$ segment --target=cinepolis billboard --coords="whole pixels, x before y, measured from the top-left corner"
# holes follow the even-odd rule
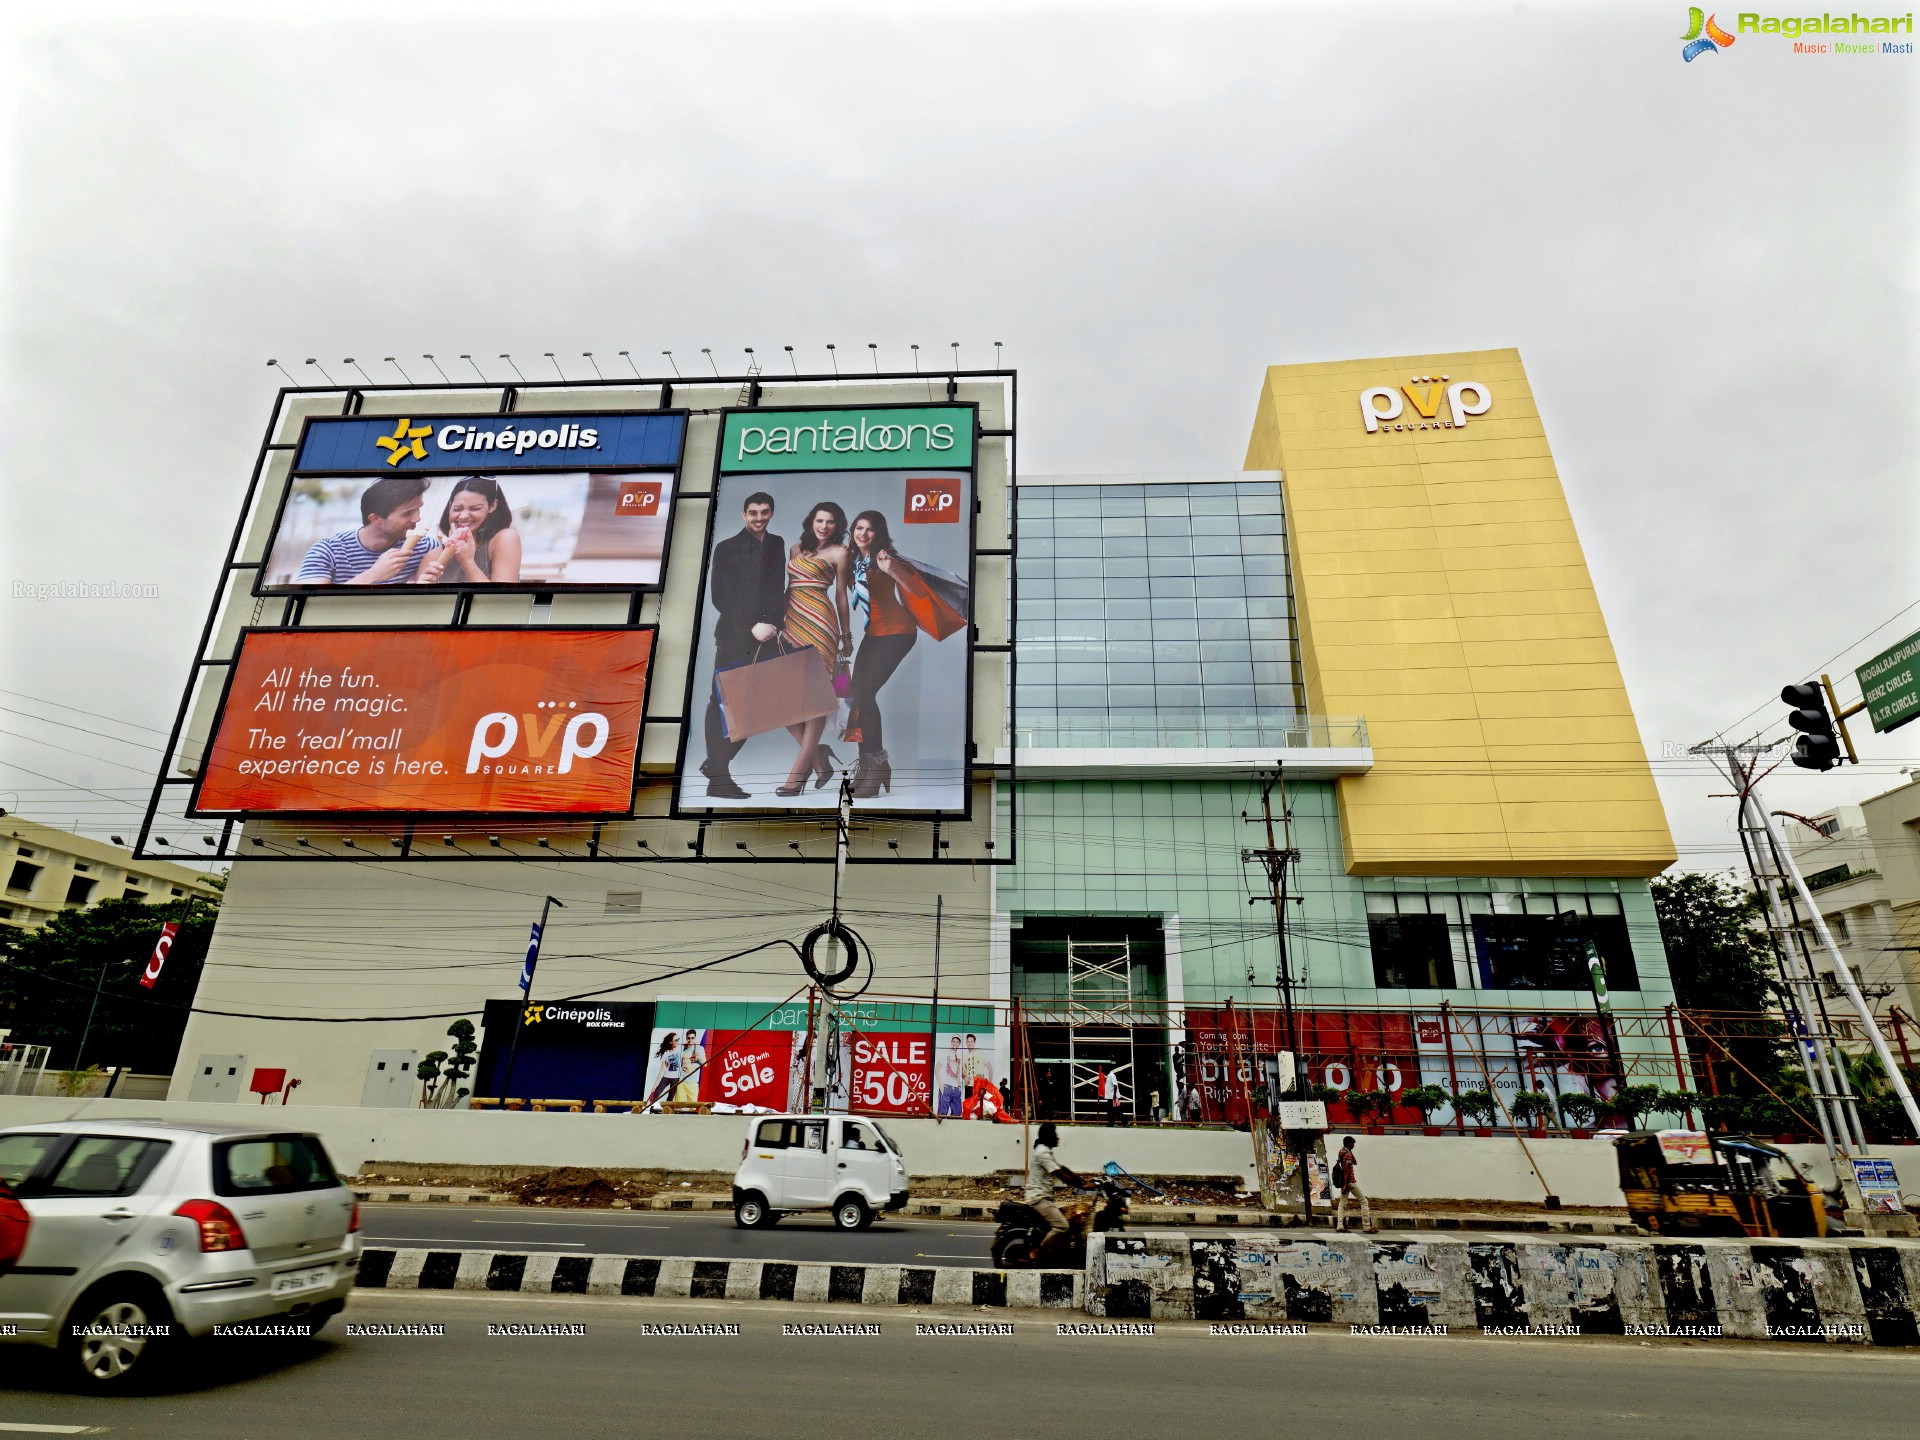
[[[684,411],[309,418],[305,423],[255,591],[260,594],[418,587],[431,589],[646,590],[659,588],[667,558],[673,497],[688,426]]]

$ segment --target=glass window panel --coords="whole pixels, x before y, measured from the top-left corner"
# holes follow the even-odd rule
[[[1249,493],[1243,489],[1238,499],[1238,511],[1243,516],[1278,516],[1281,512],[1282,501],[1277,489],[1268,489],[1263,492]]]
[[[1623,913],[1621,900],[1619,895],[1594,893],[1586,896],[1591,912],[1595,915],[1617,915]]]
[[[1205,599],[1200,601],[1197,612],[1201,618],[1236,618],[1245,619],[1248,614],[1248,608],[1244,601],[1238,597]]]
[[[1253,619],[1275,619],[1288,622],[1291,618],[1291,609],[1289,603],[1283,599],[1257,598],[1247,598],[1244,603],[1245,612]]]
[[[1073,558],[1098,559],[1104,552],[1102,542],[1098,536],[1063,536],[1054,542],[1056,557],[1061,558]]]
[[[1110,515],[1118,514],[1129,515],[1142,513],[1145,487],[1140,485],[1110,484],[1097,487],[1103,513]]]
[[[1452,924],[1461,924],[1461,909],[1459,897],[1450,895],[1433,895],[1428,897],[1430,910],[1446,915]]]
[[[1107,697],[1104,686],[1062,686],[1057,689],[1058,703],[1061,709],[1086,709],[1097,710],[1104,709]]]
[[[1085,684],[1100,684],[1106,681],[1106,667],[1100,663],[1064,662],[1057,667],[1058,682],[1062,685]]]
[[[1179,662],[1162,660],[1156,662],[1156,683],[1162,685],[1198,685],[1200,681],[1200,666],[1194,662]]]
[[[1253,534],[1243,533],[1239,538],[1241,553],[1250,556],[1256,555],[1282,557],[1286,554],[1286,542],[1284,536],[1277,534]]]
[[[1153,606],[1149,600],[1117,599],[1108,603],[1102,612],[1105,617],[1111,619],[1151,619],[1153,615]]]
[[[1255,708],[1255,694],[1252,685],[1224,684],[1217,683],[1209,671],[1206,686],[1207,704],[1212,709],[1251,713]]]
[[[1103,573],[1104,562],[1096,557],[1086,559],[1060,559],[1053,562],[1055,578],[1062,579],[1099,578]]]
[[[1247,587],[1240,577],[1198,577],[1195,582],[1196,594],[1204,598],[1222,598],[1230,596],[1240,596],[1247,593]]]
[[[1224,514],[1203,514],[1196,512],[1191,521],[1192,533],[1197,537],[1205,535],[1238,535],[1241,530],[1241,517],[1236,513],[1230,511]]]
[[[1201,644],[1200,657],[1203,662],[1231,662],[1252,665],[1252,649],[1250,643],[1245,641],[1210,641]]]
[[[1242,534],[1268,536],[1284,534],[1285,527],[1283,518],[1279,514],[1263,515],[1248,515],[1243,513],[1241,517],[1240,530]]]
[[[1143,536],[1147,533],[1145,518],[1135,517],[1109,517],[1101,519],[1100,528],[1101,536]]]
[[[1370,914],[1396,914],[1395,896],[1390,893],[1366,892],[1365,897],[1366,911]]]
[[[1155,682],[1154,667],[1151,663],[1111,663],[1105,666],[1107,683],[1111,685],[1141,685],[1150,686]]]
[[[1242,562],[1238,553],[1200,554],[1191,561],[1193,574],[1204,576],[1228,576],[1237,577],[1242,574]]]
[[[1152,713],[1155,706],[1155,692],[1151,686],[1112,686],[1108,693],[1111,708],[1116,711],[1131,710]]]
[[[1109,575],[1105,582],[1104,593],[1108,598],[1119,599],[1139,599],[1150,596],[1149,583],[1145,578],[1137,578]]]
[[[1286,564],[1283,558],[1277,555],[1247,555],[1244,560],[1245,570],[1249,578],[1260,576],[1269,576],[1275,578],[1284,578],[1286,574]]]
[[[1055,588],[1057,594],[1064,600],[1081,600],[1100,599],[1103,593],[1103,585],[1099,579],[1090,580],[1067,580],[1057,581]]]
[[[1152,609],[1156,621],[1178,621],[1193,622],[1196,617],[1195,600],[1176,597],[1169,597],[1164,599],[1157,599],[1153,602]]]
[[[1151,548],[1159,543],[1144,536],[1115,536],[1106,538],[1103,542],[1104,553],[1108,556],[1117,558],[1121,557],[1148,556],[1151,552]]]
[[[1081,487],[1075,487],[1070,491],[1063,487],[1057,494],[1054,504],[1056,518],[1085,518],[1098,517],[1100,509],[1097,493],[1077,493]]]
[[[1109,638],[1116,641],[1149,641],[1154,635],[1154,627],[1151,621],[1144,620],[1138,621],[1128,620],[1124,621],[1110,621],[1106,628]]]
[[[1171,487],[1154,486],[1145,497],[1145,513],[1149,516],[1172,516],[1185,517],[1189,512],[1187,496]]]
[[[1241,553],[1239,536],[1230,534],[1220,535],[1195,535],[1194,540],[1194,552],[1196,557],[1205,556],[1221,557],[1226,556],[1239,557]]]
[[[1237,496],[1229,489],[1209,486],[1194,488],[1189,497],[1190,511],[1193,516],[1238,516]]]
[[[1186,686],[1161,684],[1156,686],[1156,703],[1162,711],[1185,710],[1197,711],[1202,707],[1203,693],[1198,685]]]
[[[1250,634],[1247,622],[1240,618],[1203,618],[1198,619],[1198,638],[1204,641],[1250,641]]]
[[[1157,600],[1163,598],[1182,598],[1191,599],[1195,593],[1195,578],[1189,575],[1155,575],[1150,582],[1150,594]]]

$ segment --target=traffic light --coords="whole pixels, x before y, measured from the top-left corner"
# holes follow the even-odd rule
[[[1802,733],[1790,757],[1794,766],[1824,772],[1839,764],[1840,745],[1834,720],[1828,708],[1821,684],[1810,683],[1786,685],[1780,692],[1782,700],[1792,707],[1788,717],[1789,726]]]

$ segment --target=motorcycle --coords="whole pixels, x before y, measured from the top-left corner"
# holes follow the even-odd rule
[[[1059,1206],[1068,1223],[1067,1231],[1035,1254],[1035,1248],[1048,1235],[1048,1223],[1033,1207],[1021,1201],[1003,1200],[996,1213],[998,1227],[990,1249],[996,1269],[1074,1269],[1085,1268],[1088,1234],[1125,1230],[1125,1216],[1130,1206],[1126,1188],[1111,1178],[1097,1177],[1088,1192],[1063,1201]]]

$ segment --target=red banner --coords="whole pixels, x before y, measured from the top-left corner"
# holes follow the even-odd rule
[[[244,637],[195,801],[194,813],[605,814],[629,812],[653,630],[535,630],[334,630],[251,632]]]
[[[152,989],[160,976],[163,966],[179,928],[178,924],[170,922],[164,925],[156,946],[146,966],[140,981],[142,987]]]
[[[744,1031],[706,1031],[705,1051],[709,1058],[700,1073],[699,1097],[703,1102],[758,1107],[775,1111],[786,1110],[789,1100],[789,1074],[795,1037],[791,1032],[762,1030]]]
[[[1188,1034],[1181,1118],[1239,1124],[1246,1122],[1249,1104],[1256,1119],[1268,1115],[1279,1078],[1278,1057],[1287,1049],[1282,1015],[1272,1012],[1228,1011],[1187,1009]],[[1308,1084],[1328,1086],[1339,1091],[1384,1091],[1396,1097],[1422,1082],[1411,1016],[1366,1012],[1298,1012],[1296,1019]],[[1329,1122],[1336,1126],[1359,1124],[1342,1101],[1328,1103]],[[1388,1124],[1420,1124],[1419,1113],[1397,1103]]]
[[[927,1033],[856,1033],[853,1049],[851,1108],[857,1111],[909,1114],[931,1114],[929,1083],[930,1042]]]

